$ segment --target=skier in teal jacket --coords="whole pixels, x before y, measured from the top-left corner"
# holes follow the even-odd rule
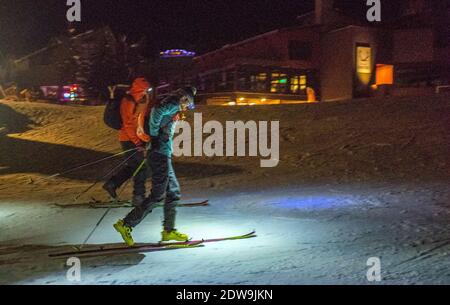
[[[173,139],[175,132],[176,124],[179,119],[182,112],[194,109],[194,99],[197,90],[193,87],[187,87],[175,91],[152,109],[149,121],[149,126],[151,141],[151,149],[148,158],[148,162],[152,170],[152,188],[151,195],[146,199],[142,205],[134,208],[123,220],[119,220],[114,226],[117,231],[121,234],[126,243],[130,246],[134,245],[134,241],[131,235],[133,228],[137,226],[154,208],[159,203],[164,201],[164,218],[162,236],[162,241],[168,241],[172,240],[181,241],[186,241],[190,238],[185,234],[178,232],[175,228],[176,206],[181,198],[181,193],[179,184],[172,164],[173,146]]]

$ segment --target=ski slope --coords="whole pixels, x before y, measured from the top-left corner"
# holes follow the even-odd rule
[[[246,191],[231,196],[211,194],[211,207],[178,209],[178,228],[196,238],[211,238],[244,233],[253,229],[257,230],[258,238],[209,244],[202,248],[81,259],[81,284],[371,284],[366,277],[368,259],[375,256],[381,258],[382,284],[446,284],[450,283],[448,252],[450,248],[448,217],[448,193],[439,192],[444,185],[432,185],[420,188],[401,185],[395,187],[349,188],[329,187],[287,188],[253,192]],[[74,284],[66,280],[65,260],[47,258],[47,253],[81,243],[104,211],[88,209],[65,209],[39,205],[32,208],[15,203],[1,206],[2,225],[0,265],[0,284]],[[129,209],[113,209],[92,238],[89,244],[120,243],[120,238],[111,225]],[[158,242],[162,210],[155,210],[133,234],[138,242]]]

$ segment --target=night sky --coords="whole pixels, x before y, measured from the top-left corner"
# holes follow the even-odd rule
[[[135,41],[144,36],[147,37],[147,56],[154,56],[162,50],[172,48],[184,48],[202,53],[245,38],[281,27],[295,25],[296,17],[314,9],[314,0],[276,1],[256,0],[239,1],[235,0],[131,0],[82,0],[82,22],[77,26],[82,30],[92,29],[100,25],[110,25],[115,33],[127,34],[131,41]],[[65,0],[0,0],[0,51],[4,54],[24,55],[45,46],[52,37],[62,34],[67,29],[66,12],[68,8]],[[341,1],[343,8],[353,14],[365,16],[365,1],[347,1]]]

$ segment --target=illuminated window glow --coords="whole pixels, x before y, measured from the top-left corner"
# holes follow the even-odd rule
[[[282,73],[272,73],[271,88],[271,92],[274,93],[285,93],[287,88],[287,75]]]
[[[306,90],[307,86],[307,76],[305,75],[300,75],[302,76],[297,76],[291,77],[291,85],[290,89],[291,93],[295,94],[300,93],[300,89],[302,91]]]
[[[394,67],[395,66],[391,65],[378,64],[376,68],[376,84],[377,86],[382,85],[392,85],[394,82]]]

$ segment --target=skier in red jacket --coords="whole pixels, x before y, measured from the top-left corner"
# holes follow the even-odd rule
[[[131,151],[125,154],[126,164],[102,186],[115,200],[117,196],[116,190],[122,186],[126,181],[132,177],[135,172],[145,159],[145,143],[138,134],[138,117],[140,112],[147,112],[146,108],[149,103],[149,96],[148,92],[151,87],[147,80],[143,78],[137,78],[133,83],[129,92],[121,101],[120,112],[122,120],[122,127],[119,133],[119,140],[124,151]],[[146,184],[146,168],[145,164],[133,178],[134,186],[132,204],[138,206],[144,201],[146,193],[145,182]],[[135,147],[137,150],[131,150]]]

